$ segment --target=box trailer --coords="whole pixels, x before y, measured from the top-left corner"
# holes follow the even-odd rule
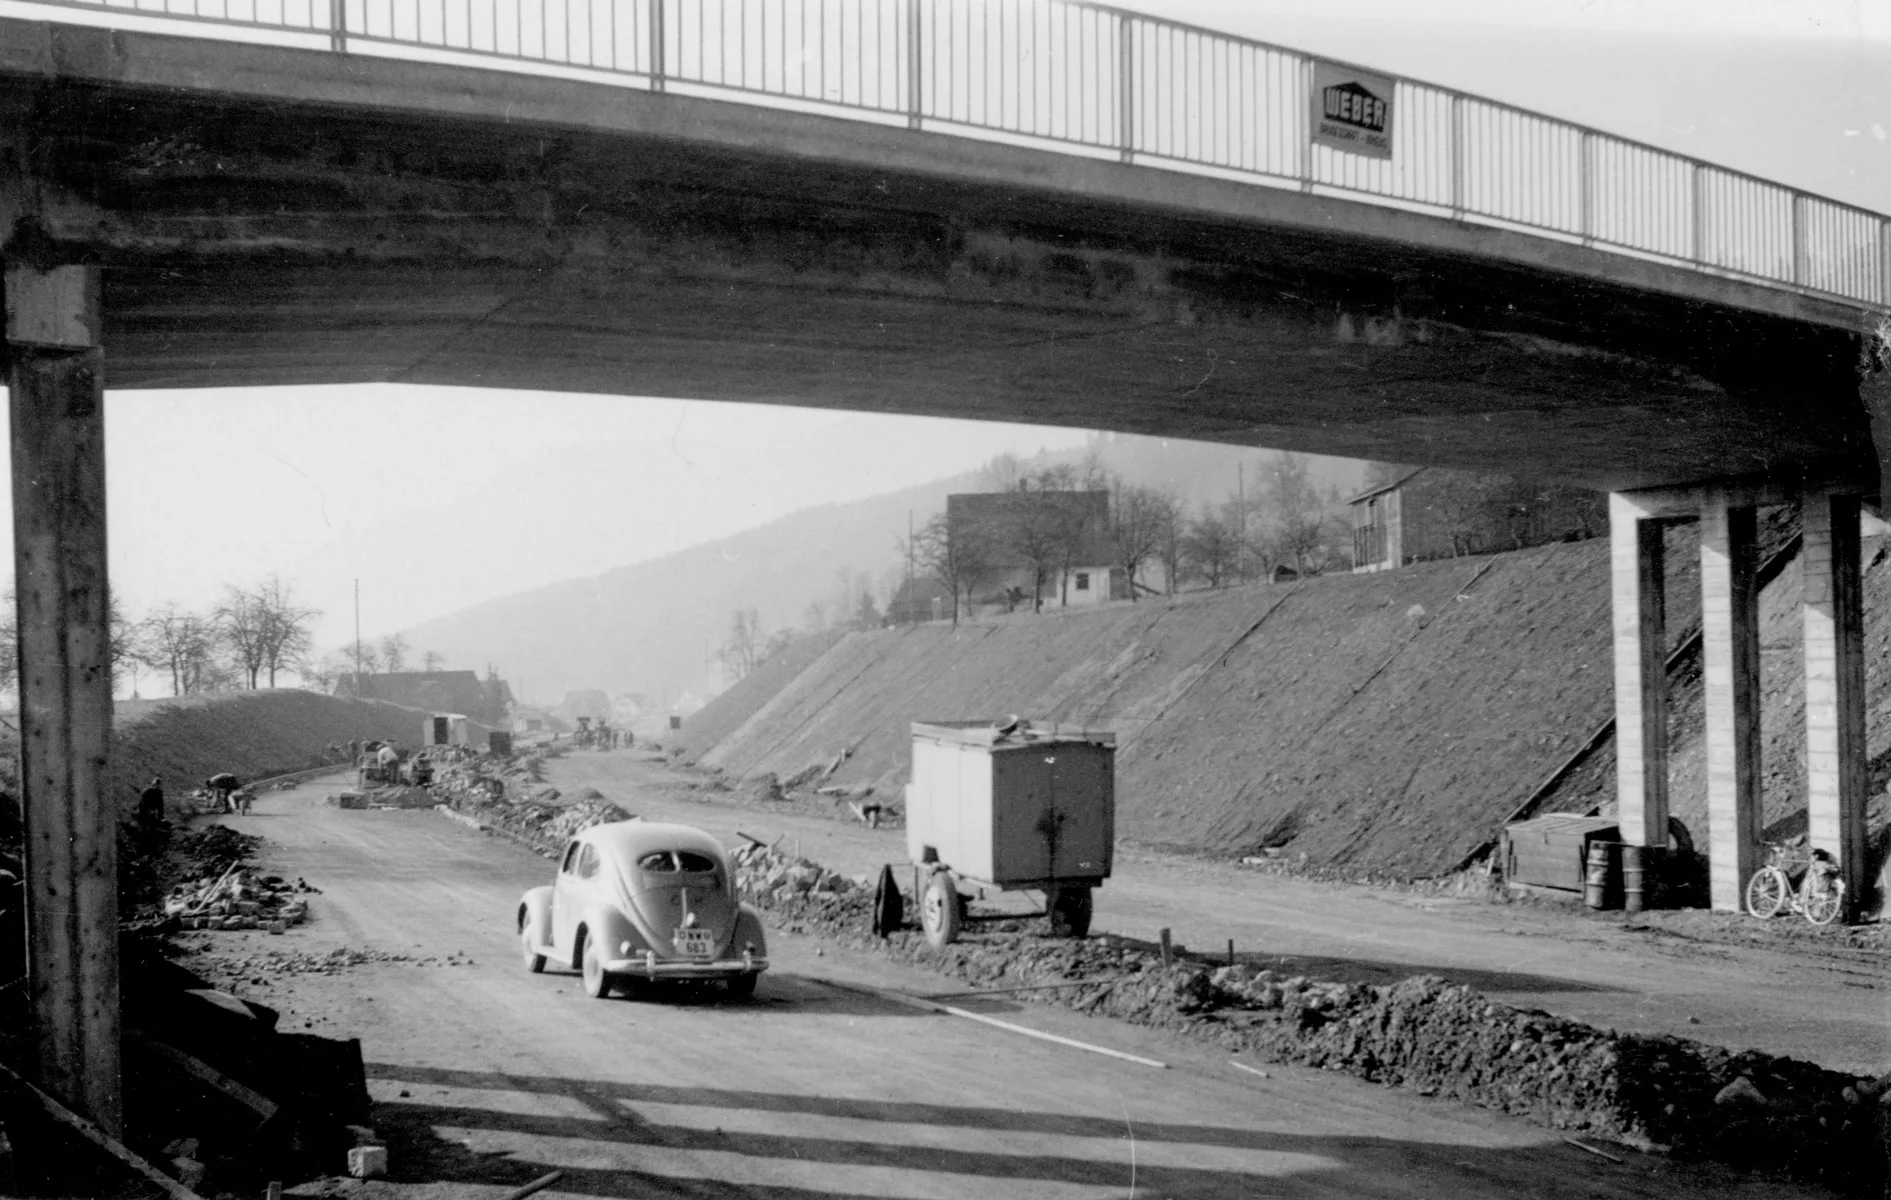
[[[983,889],[1042,891],[1053,931],[1079,937],[1088,931],[1093,890],[1111,874],[1114,837],[1114,732],[1010,719],[999,722],[918,722],[912,725],[912,780],[905,795],[908,855],[923,875],[919,909],[929,939],[942,946],[954,939],[966,915],[962,883]]]

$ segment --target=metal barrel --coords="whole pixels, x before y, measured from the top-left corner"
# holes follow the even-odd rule
[[[1629,913],[1641,912],[1644,907],[1644,847],[1625,844],[1621,848],[1622,861],[1624,909]]]
[[[1584,899],[1587,907],[1599,910],[1604,908],[1608,873],[1608,843],[1598,839],[1588,842]]]

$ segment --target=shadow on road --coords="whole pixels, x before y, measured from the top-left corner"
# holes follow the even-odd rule
[[[768,1200],[860,1200],[872,1196],[932,1195],[948,1184],[969,1197],[1016,1195],[1040,1185],[1088,1186],[1113,1194],[1208,1200],[1279,1196],[1701,1197],[1757,1193],[1717,1167],[1679,1167],[1622,1150],[1624,1164],[1602,1161],[1545,1134],[1539,1145],[1487,1147],[1383,1137],[1325,1135],[1195,1124],[1128,1123],[1121,1119],[988,1107],[858,1099],[680,1085],[611,1083],[374,1063],[368,1075],[413,1089],[444,1088],[439,1103],[422,1096],[377,1105],[377,1125],[389,1143],[393,1182],[518,1186],[557,1166],[565,1172],[558,1191],[593,1196],[737,1196]],[[1110,1142],[1111,1151],[1067,1145],[1064,1153],[987,1152],[976,1148],[982,1133]],[[789,1178],[806,1178],[809,1164],[835,1176],[836,1188],[767,1181],[773,1163]],[[520,1093],[577,1115],[521,1112]],[[1128,1148],[1132,1139],[1142,1153],[1131,1180]],[[1255,1156],[1249,1167],[1229,1165],[1246,1154]],[[495,1093],[491,1107],[478,1103],[482,1091]]]

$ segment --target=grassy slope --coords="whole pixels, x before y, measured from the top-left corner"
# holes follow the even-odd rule
[[[208,775],[227,770],[248,781],[322,764],[326,745],[379,736],[409,747],[419,743],[426,713],[386,702],[346,700],[299,690],[278,690],[119,703],[117,707],[108,792],[130,809],[139,788],[155,774],[164,778],[167,790],[180,791],[199,785]]]
[[[1342,576],[1073,614],[849,635],[760,707],[745,696],[746,719],[701,756],[703,762],[744,776],[768,770],[785,776],[847,748],[854,754],[834,780],[896,789],[908,772],[908,721],[977,718],[1009,713],[1110,727],[1118,731],[1119,831],[1142,842],[1233,851],[1271,844],[1354,869],[1418,876],[1447,869],[1486,838],[1515,804],[1587,737],[1612,708],[1607,543],[1596,541],[1363,576]],[[1676,594],[1692,589],[1685,555],[1676,555]]]

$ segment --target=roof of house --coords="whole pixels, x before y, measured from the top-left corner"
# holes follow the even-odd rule
[[[426,710],[465,713],[477,720],[492,722],[503,719],[512,698],[508,685],[500,679],[482,680],[473,670],[390,672],[363,675],[358,678],[350,671],[336,681],[334,695],[388,701]]]
[[[1390,481],[1354,495],[1346,500],[1346,504],[1355,504],[1396,489],[1426,469],[1423,466],[1409,470]]]

